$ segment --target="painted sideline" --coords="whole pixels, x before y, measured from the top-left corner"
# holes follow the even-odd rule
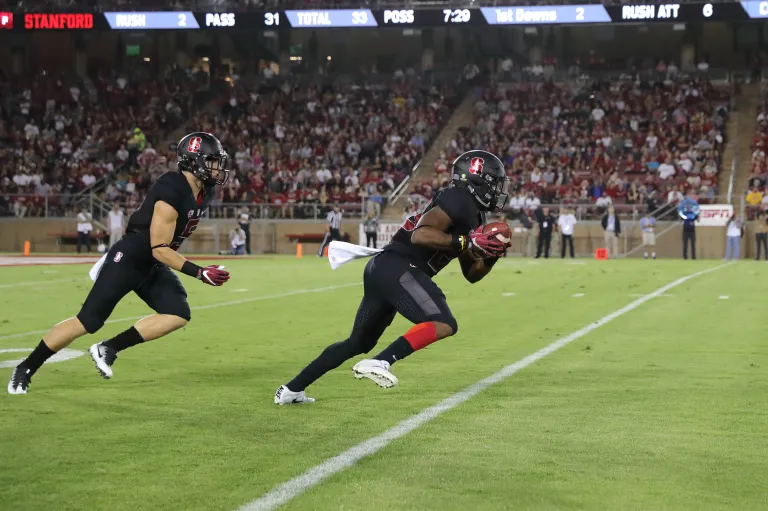
[[[323,287],[319,288],[298,290],[275,294],[242,299],[191,307],[191,311],[210,309],[260,301],[269,300],[311,293],[316,293],[358,286],[362,285],[362,282]],[[50,328],[46,329],[0,336],[0,340],[3,340],[47,333]],[[107,320],[106,324],[137,320],[147,316],[149,313],[142,315]]]
[[[489,387],[504,380],[576,340],[621,316],[637,308],[646,302],[691,279],[726,267],[733,263],[725,263],[712,268],[694,273],[676,280],[634,301],[622,308],[556,341],[541,349],[456,393],[440,402],[397,424],[388,430],[356,445],[336,456],[308,470],[302,474],[274,488],[259,498],[239,508],[238,511],[263,511],[272,510],[285,504],[326,479],[352,466],[360,460],[381,450],[394,440],[404,436],[444,413],[462,404]]]

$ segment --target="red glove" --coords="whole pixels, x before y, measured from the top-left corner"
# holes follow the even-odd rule
[[[200,280],[204,283],[213,286],[221,286],[229,280],[229,272],[224,270],[224,266],[211,265],[201,269],[197,277]]]
[[[495,235],[488,234],[483,232],[484,226],[481,225],[469,233],[470,242],[469,249],[474,250],[477,255],[483,258],[496,257],[501,257],[507,249],[506,245],[497,239]]]

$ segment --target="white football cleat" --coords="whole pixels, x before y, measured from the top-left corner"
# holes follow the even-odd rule
[[[7,388],[8,394],[17,395],[27,394],[27,390],[30,384],[31,376],[29,370],[21,367],[16,367],[13,372],[9,381]]]
[[[358,379],[366,378],[370,379],[382,388],[391,388],[397,386],[399,382],[396,376],[389,371],[390,365],[388,362],[374,359],[365,359],[357,363],[353,368],[354,375]]]
[[[117,358],[117,352],[108,346],[103,342],[92,345],[89,349],[89,353],[93,360],[98,371],[104,379],[109,379],[113,376],[113,372],[111,366]]]
[[[274,397],[274,403],[279,405],[296,404],[306,404],[315,402],[316,399],[306,396],[304,391],[296,392],[291,391],[287,386],[281,385],[277,390]]]

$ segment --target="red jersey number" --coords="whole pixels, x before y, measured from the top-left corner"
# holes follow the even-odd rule
[[[199,217],[198,219],[190,219],[187,224],[183,232],[171,242],[170,248],[177,251],[181,246],[184,241],[195,231],[200,221]]]
[[[429,201],[426,205],[420,212],[409,217],[405,221],[402,227],[404,230],[409,232],[414,230],[418,224],[420,219],[431,207],[433,201]]]

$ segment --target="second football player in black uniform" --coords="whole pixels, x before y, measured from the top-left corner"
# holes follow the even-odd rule
[[[452,165],[452,186],[438,194],[420,213],[409,218],[394,236],[391,243],[369,261],[364,272],[364,295],[356,316],[351,334],[346,340],[330,345],[292,380],[278,388],[274,400],[277,404],[312,402],[304,393],[306,387],[350,358],[371,351],[398,312],[416,325],[372,359],[359,361],[352,370],[357,378],[369,378],[382,387],[392,387],[398,384],[396,376],[390,372],[391,365],[438,340],[455,334],[459,328],[444,295],[432,278],[455,258],[459,259],[464,277],[471,283],[478,282],[489,272],[508,246],[489,234],[483,233],[486,212],[498,211],[506,204],[508,181],[503,164],[494,154],[483,151],[470,151],[458,157]]]
[[[94,284],[77,316],[65,320],[52,327],[31,354],[15,368],[8,386],[9,394],[26,394],[32,377],[46,360],[81,336],[99,331],[123,296],[133,291],[157,313],[142,319],[129,329],[108,340],[94,345],[88,350],[103,378],[112,378],[112,366],[119,352],[132,346],[164,336],[186,325],[191,317],[185,289],[172,269],[214,286],[221,286],[229,280],[229,273],[217,266],[200,267],[176,252],[196,228],[214,196],[215,186],[226,183],[229,171],[225,169],[228,157],[219,140],[210,133],[196,132],[182,138],[177,148],[179,172],[169,172],[161,176],[150,189],[139,209],[130,216],[125,236],[110,248],[99,269]]]

